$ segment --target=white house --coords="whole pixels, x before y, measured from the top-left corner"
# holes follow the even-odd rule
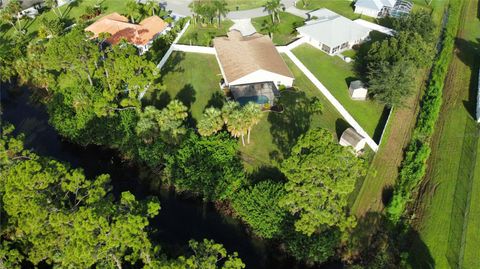
[[[397,0],[357,0],[355,3],[355,8],[354,13],[376,18],[381,17],[383,17],[389,14],[390,10],[395,6]]]
[[[361,151],[365,146],[366,145],[366,141],[364,137],[359,134],[352,128],[347,128],[343,133],[341,137],[340,136],[339,144],[346,147],[352,147],[355,152],[357,153]]]
[[[363,82],[359,80],[354,80],[356,81],[352,81],[349,86],[349,91],[350,95],[353,100],[366,100],[368,93],[368,89],[364,86]]]
[[[273,82],[277,87],[281,85],[288,87],[293,86],[294,77],[281,56],[280,55],[269,37],[258,34],[254,34],[249,36],[243,36],[239,31],[233,30],[228,33],[228,37],[218,37],[214,39],[214,46],[218,62],[224,79],[225,85],[229,86],[269,82]]]
[[[349,49],[354,45],[361,43],[367,39],[371,30],[368,28],[356,23],[351,20],[325,8],[323,8],[309,13],[310,20],[304,26],[297,28],[300,36],[306,38],[307,42],[330,55],[333,55]]]

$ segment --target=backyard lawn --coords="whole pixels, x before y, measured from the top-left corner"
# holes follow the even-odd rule
[[[297,90],[286,90],[282,92],[278,102],[284,106],[284,113],[267,113],[260,123],[252,129],[252,139],[251,144],[241,148],[243,158],[248,169],[254,169],[260,166],[271,166],[288,154],[299,136],[312,128],[320,127],[328,129],[337,136],[350,126],[343,120],[341,116],[336,110],[323,96],[304,74],[295,66],[287,56],[283,56],[285,61],[295,77],[294,85]],[[323,105],[323,112],[319,114],[311,112],[311,106],[313,98],[318,98]]]
[[[148,92],[143,99],[146,104],[153,104],[159,107],[164,107],[171,100],[178,99],[189,107],[194,120],[198,120],[207,106],[215,105],[221,107],[224,99],[220,94],[219,82],[221,78],[221,73],[216,60],[215,56],[204,54],[173,52],[169,60],[162,69],[161,78],[161,84],[165,86],[164,90],[152,92]]]
[[[280,12],[280,22],[277,29],[273,34],[273,42],[277,45],[285,45],[291,42],[296,39],[297,34],[296,32],[296,28],[302,26],[304,23],[304,19],[300,17],[284,12]],[[263,34],[268,35],[268,31],[265,31],[263,25],[267,22],[271,21],[272,17],[269,15],[252,19],[252,23],[258,32]]]
[[[349,82],[358,78],[353,69],[353,63],[345,63],[340,57],[334,56],[330,56],[310,45],[305,44],[298,47],[293,50],[294,53],[299,59],[324,85],[358,122],[362,126],[366,132],[374,138],[379,138],[383,129],[386,118],[384,106],[372,100],[362,101],[355,101],[350,98],[348,90]]]
[[[239,142],[245,166],[249,171],[254,171],[258,168],[275,166],[275,160],[280,160],[291,149],[299,135],[314,127],[325,127],[337,135],[349,126],[316,88],[288,58],[284,58],[296,78],[295,83],[297,90],[284,90],[278,102],[285,108],[283,113],[265,112],[261,122],[252,129],[251,144],[244,147]],[[172,99],[179,99],[189,107],[193,118],[193,124],[200,118],[205,108],[212,106],[221,107],[225,99],[219,88],[218,83],[221,77],[215,56],[211,55],[191,53],[174,52],[169,60],[162,70],[161,80],[166,89],[147,93],[144,98],[145,105],[152,104],[162,108]],[[319,114],[312,112],[312,97],[318,98],[323,105],[323,112]]]
[[[223,20],[219,28],[217,24],[211,25],[196,23],[198,24],[191,24],[182,37],[179,41],[180,44],[196,45],[203,46],[211,46],[214,37],[221,36],[225,36],[230,28],[234,23],[230,20]]]

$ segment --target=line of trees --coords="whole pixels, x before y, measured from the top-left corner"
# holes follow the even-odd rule
[[[439,114],[442,102],[442,94],[444,83],[453,54],[459,24],[462,5],[462,0],[455,0],[450,3],[448,11],[448,19],[441,44],[442,48],[434,63],[431,74],[431,77],[421,103],[421,108],[413,134],[413,136],[405,154],[405,158],[402,163],[400,173],[394,188],[393,197],[387,208],[388,216],[392,221],[399,222],[404,215],[408,214],[407,209],[408,204],[412,201],[412,197],[425,174],[427,166],[427,162],[431,152],[430,143]],[[423,28],[419,26],[419,32]]]
[[[432,43],[435,25],[432,21],[430,14],[425,11],[419,11],[397,19],[393,19],[394,28],[398,31],[395,35],[373,43],[361,62],[366,64],[366,78],[368,83],[369,91],[374,98],[390,107],[404,105],[405,100],[412,95],[415,82],[416,81],[412,79],[419,70],[430,65],[434,55],[434,46]]]
[[[225,17],[229,13],[228,4],[225,0],[194,0],[189,6],[192,12],[193,23],[203,23],[214,24],[216,18],[217,23],[219,28],[221,25],[222,17]]]

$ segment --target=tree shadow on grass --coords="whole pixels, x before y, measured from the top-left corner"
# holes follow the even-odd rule
[[[180,65],[181,61],[185,58],[185,53],[181,53],[179,52],[175,53],[175,52],[170,55],[170,57],[162,68],[161,70],[161,74],[159,78],[159,83],[163,84],[165,76],[169,74],[169,73],[176,72],[182,73],[186,70]]]
[[[252,185],[262,181],[269,180],[277,182],[285,182],[286,178],[283,174],[279,169],[278,167],[272,166],[262,166],[260,167],[259,167],[249,175],[249,177],[252,181]]]
[[[280,152],[284,156],[288,156],[298,137],[309,130],[313,113],[312,112],[311,101],[304,92],[291,90],[287,90],[282,92],[281,96],[277,103],[284,107],[283,113],[269,113],[268,120],[271,124],[270,131],[273,137],[273,141],[277,146]]]
[[[195,94],[196,96],[196,92],[192,84],[187,84],[176,94],[175,99],[177,99],[190,109],[191,109],[191,105],[195,102],[196,99]]]
[[[150,105],[154,106],[159,109],[161,109],[167,106],[170,102],[172,99],[169,93],[165,91],[156,90],[152,92],[152,93],[148,99],[144,98],[145,102],[144,104],[146,105]]]
[[[479,68],[480,66],[477,60],[480,53],[480,39],[478,39],[474,42],[462,39],[456,39],[456,54],[462,62],[470,67],[471,71],[470,81],[469,94],[468,100],[464,100],[463,103],[465,108],[473,119],[476,119],[476,112],[478,89],[478,84]]]
[[[342,118],[340,118],[336,120],[335,125],[335,130],[337,138],[340,139],[341,136],[346,129],[350,127],[350,125]]]
[[[212,95],[206,106],[206,108],[212,107],[220,109],[221,108],[222,108],[225,102],[225,95],[219,91],[215,91]]]

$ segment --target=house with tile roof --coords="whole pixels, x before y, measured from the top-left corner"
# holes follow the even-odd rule
[[[382,17],[384,17],[389,14],[390,10],[394,7],[397,1],[398,0],[357,0],[355,3],[355,8],[354,12],[358,14],[364,15],[375,18]]]
[[[363,26],[328,9],[323,8],[309,13],[310,20],[308,20],[304,26],[297,28],[297,31],[301,37],[306,38],[307,42],[330,55],[334,55],[351,48],[354,45],[359,44],[368,38],[371,29]]]
[[[85,31],[92,32],[93,34],[92,38],[98,38],[101,33],[108,33],[109,37],[104,41],[112,45],[118,44],[121,40],[125,40],[129,43],[139,48],[141,54],[147,51],[150,47],[154,39],[168,30],[168,24],[159,17],[157,16],[152,16],[143,20],[138,24],[130,23],[126,17],[114,12],[101,18],[86,28]]]

